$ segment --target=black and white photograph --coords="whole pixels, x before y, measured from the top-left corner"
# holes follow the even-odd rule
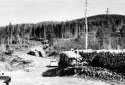
[[[125,85],[125,0],[0,0],[0,85]]]

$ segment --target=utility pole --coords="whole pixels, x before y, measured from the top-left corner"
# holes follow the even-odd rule
[[[111,24],[110,22],[108,14],[109,16],[109,8],[107,8],[106,13],[107,20],[109,29]],[[108,45],[108,49],[112,49],[112,38],[110,36],[109,38],[108,42],[109,41]]]
[[[109,13],[109,8],[107,8],[106,13],[107,16]]]
[[[85,46],[86,51],[88,48],[88,26],[87,13],[87,3],[88,5],[87,1],[88,0],[86,0],[85,7],[85,23],[86,33]]]

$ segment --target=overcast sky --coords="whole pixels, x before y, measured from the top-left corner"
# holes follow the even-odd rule
[[[70,20],[83,17],[85,16],[85,0],[0,0],[0,26],[7,25],[10,21],[12,24],[21,23],[34,23],[44,21],[55,21]],[[88,0],[88,16],[99,14],[103,14],[106,13],[106,9],[109,8],[109,13],[114,14],[121,14],[125,15],[125,0]]]

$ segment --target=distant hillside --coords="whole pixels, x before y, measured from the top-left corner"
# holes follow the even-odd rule
[[[85,19],[83,18],[81,19],[77,19],[69,21],[57,22],[50,21],[37,23],[35,24],[20,24],[12,25],[11,22],[8,26],[2,27],[1,26],[0,33],[0,37],[1,43],[5,43],[12,44],[13,42],[17,43],[21,43],[27,41],[32,38],[45,38],[51,41],[54,39],[52,38],[62,38],[60,39],[69,38],[76,38],[80,37],[84,39],[85,37]],[[125,16],[121,15],[111,14],[107,15],[103,14],[104,15],[97,15],[88,17],[89,36],[89,43],[90,47],[89,47],[90,49],[92,45],[93,47],[98,44],[98,49],[111,49],[125,48],[124,44],[125,42]],[[96,48],[97,50],[97,45]]]

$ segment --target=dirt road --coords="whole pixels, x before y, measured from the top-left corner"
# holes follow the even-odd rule
[[[48,69],[48,68],[45,66],[49,64],[49,60],[46,58],[42,58],[29,55],[28,55],[25,53],[19,52],[14,54],[17,55],[21,57],[29,60],[33,60],[34,62],[34,66],[27,69],[31,70],[29,71],[31,72],[27,72],[23,70],[16,71],[10,72],[4,72],[6,76],[7,75],[8,75],[12,77],[12,81],[11,81],[10,85],[110,85],[108,84],[107,84],[101,81],[94,81],[82,79],[73,77],[42,77],[41,74]]]

